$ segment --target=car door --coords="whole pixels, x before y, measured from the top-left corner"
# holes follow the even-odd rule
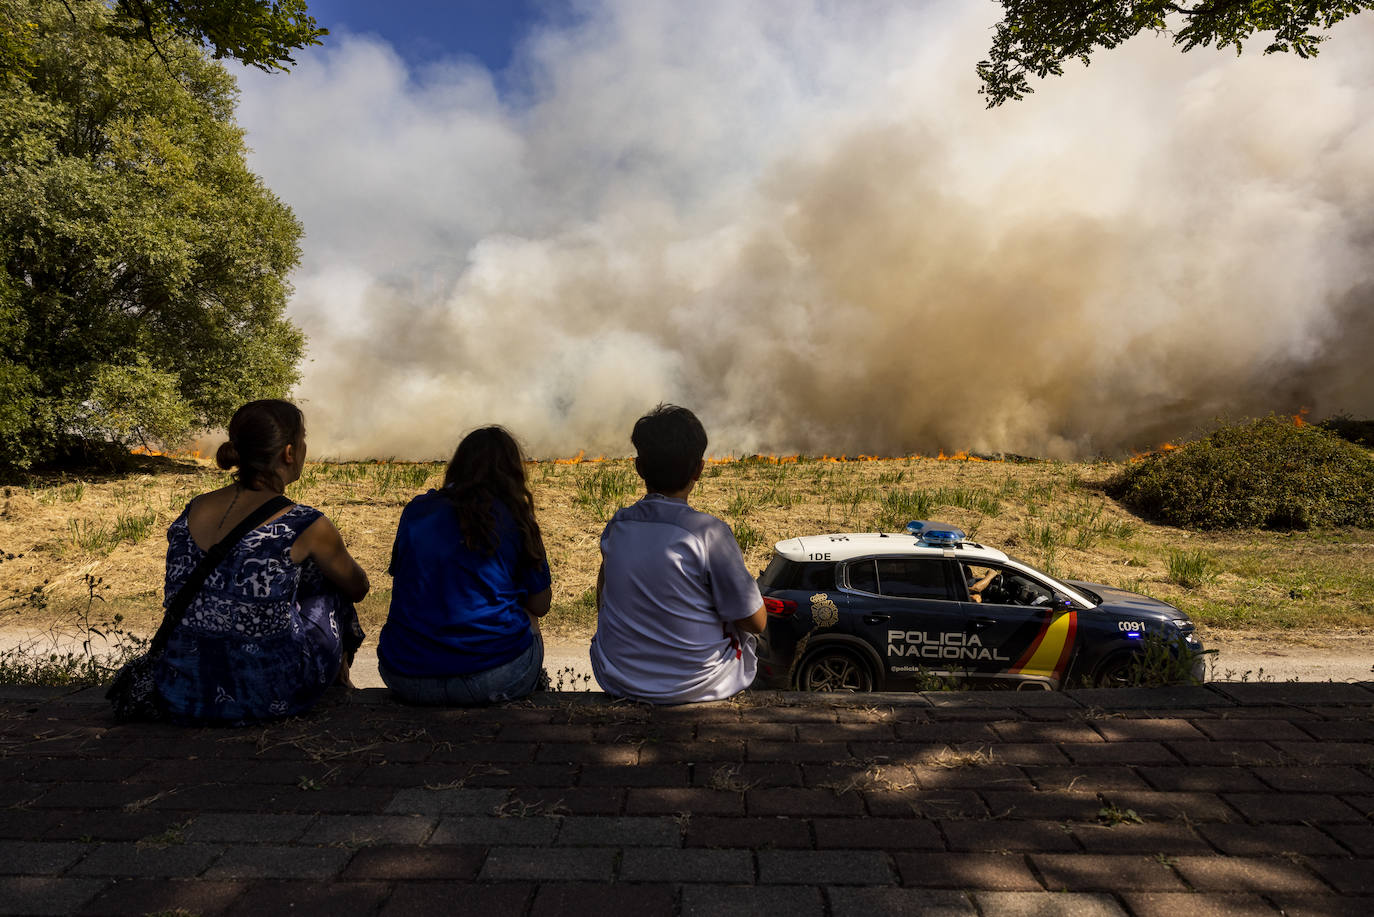
[[[973,670],[982,678],[1048,682],[1057,685],[1064,672],[1073,649],[1077,630],[1077,610],[1061,603],[1053,586],[1010,566],[990,562],[959,565],[970,591],[969,601],[961,602]],[[990,574],[993,580],[977,594],[981,601],[973,601],[972,589]]]
[[[946,675],[958,670],[958,659],[950,660],[948,648],[962,639],[963,623],[960,604],[946,564],[941,557],[879,557],[851,561],[846,567],[846,595],[855,627],[883,659],[888,688],[921,686],[931,675]]]

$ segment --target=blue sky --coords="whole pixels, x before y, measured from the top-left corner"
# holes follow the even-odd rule
[[[443,58],[464,55],[476,57],[491,71],[498,72],[505,68],[518,41],[538,21],[566,17],[569,5],[563,0],[385,0],[310,0],[308,8],[319,24],[335,33],[375,34],[386,40],[413,68]]]

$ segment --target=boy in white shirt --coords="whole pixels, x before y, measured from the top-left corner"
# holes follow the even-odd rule
[[[720,519],[690,508],[686,501],[703,470],[708,436],[693,412],[674,405],[661,405],[637,421],[631,438],[637,452],[636,469],[646,486],[646,496],[616,513],[601,536],[602,563],[597,582],[598,626],[589,651],[597,683],[610,694],[662,705],[729,698],[753,683],[757,664],[753,636],[764,631],[767,615],[757,585],[749,572],[729,526]]]

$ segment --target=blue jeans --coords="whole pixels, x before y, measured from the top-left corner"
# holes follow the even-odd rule
[[[543,648],[541,636],[536,633],[529,648],[515,659],[494,668],[464,675],[420,677],[402,675],[391,669],[382,659],[378,659],[379,674],[386,685],[403,703],[426,706],[477,706],[526,697],[536,689],[543,666]]]

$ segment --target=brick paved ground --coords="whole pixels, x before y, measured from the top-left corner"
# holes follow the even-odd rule
[[[1040,915],[1374,914],[1374,685],[1258,684],[1148,690],[859,696],[757,695],[740,702],[658,710],[568,694],[487,710],[415,710],[393,705],[379,689],[334,697],[315,715],[268,727],[210,730],[114,725],[98,692],[0,688],[0,913],[141,914],[179,909],[189,914],[528,914],[839,915],[928,914]]]

